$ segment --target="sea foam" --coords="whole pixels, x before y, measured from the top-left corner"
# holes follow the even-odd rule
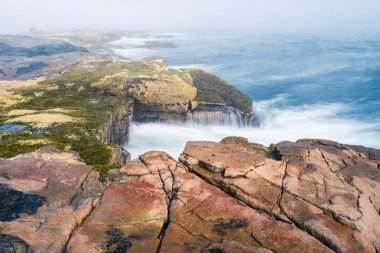
[[[124,146],[131,154],[133,159],[148,151],[155,150],[165,151],[176,159],[181,154],[187,141],[205,140],[210,141],[219,141],[223,138],[229,136],[242,136],[247,138],[252,142],[268,145],[286,140],[293,141],[303,138],[318,138],[327,139],[349,144],[365,145],[369,147],[380,148],[380,134],[375,130],[380,127],[380,123],[368,123],[343,117],[341,116],[348,110],[347,105],[337,103],[308,105],[302,106],[293,106],[279,109],[276,105],[286,99],[286,96],[278,96],[273,99],[255,102],[255,111],[259,115],[261,122],[261,127],[232,127],[207,125],[203,126],[197,125],[153,123],[146,123],[142,124],[132,123],[130,130],[130,137],[128,143]]]

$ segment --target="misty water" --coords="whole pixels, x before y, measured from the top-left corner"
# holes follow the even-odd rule
[[[161,56],[166,58],[171,68],[199,67],[219,75],[233,85],[250,95],[253,99],[253,107],[261,122],[261,128],[243,128],[219,126],[203,126],[191,124],[171,125],[158,123],[140,124],[132,124],[129,141],[125,146],[133,157],[150,150],[163,150],[177,158],[188,140],[209,140],[218,141],[224,137],[233,135],[244,136],[251,141],[267,145],[284,140],[296,141],[301,138],[323,138],[351,144],[359,144],[380,149],[380,34],[327,34],[321,35],[299,34],[273,34],[267,33],[244,35],[235,33],[215,34],[151,34],[145,38],[124,38],[113,43],[119,48],[115,52],[132,59],[139,59],[152,56]]]

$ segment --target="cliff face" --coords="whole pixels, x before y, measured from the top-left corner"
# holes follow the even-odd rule
[[[132,118],[133,112],[133,101],[128,100],[122,104],[114,111],[112,115],[109,119],[103,126],[100,134],[100,138],[104,143],[116,145],[123,145],[128,137],[128,130],[130,122]]]
[[[134,120],[138,122],[181,122],[185,121],[187,112],[189,107],[188,102],[180,103],[172,103],[168,102],[164,104],[150,103],[142,103],[136,100],[135,107]]]
[[[103,126],[100,132],[100,140],[104,143],[113,145],[112,148],[111,155],[109,163],[114,164],[121,166],[125,165],[131,159],[130,153],[121,146],[127,141],[129,132],[129,126],[132,119],[134,104],[132,100],[128,100],[122,104],[113,112],[111,116],[108,120]]]
[[[301,140],[295,143],[282,141],[270,149],[250,143],[240,138],[228,138],[221,143],[211,142],[189,142],[178,162],[163,152],[148,152],[119,169],[108,171],[109,180],[106,186],[98,182],[99,174],[81,162],[76,154],[47,147],[12,159],[0,160],[0,252],[266,252],[380,252],[380,151],[321,140]],[[276,160],[257,154],[257,150],[272,153]]]
[[[228,125],[232,119],[232,125],[247,126],[257,125],[257,119],[252,113],[252,100],[246,95],[216,76],[200,70],[195,71],[168,69],[167,65],[164,59],[160,58],[152,58],[142,62],[128,70],[104,77],[97,82],[92,84],[92,86],[101,89],[110,94],[121,96],[125,95],[134,100],[134,121],[141,122],[180,122],[191,121],[192,118],[199,118],[207,112],[214,120],[204,120],[203,123],[208,124],[217,124]],[[205,93],[212,94],[218,94],[217,99],[211,96],[205,98]]]

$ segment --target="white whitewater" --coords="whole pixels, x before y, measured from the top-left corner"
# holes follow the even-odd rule
[[[225,111],[197,111],[197,110],[187,113],[186,122],[187,126],[201,126],[214,125],[218,126],[239,127],[248,127],[257,125],[254,119],[247,118],[245,115],[236,110],[232,110]]]
[[[347,105],[343,104],[318,104],[307,106],[292,107],[280,109],[275,105],[286,98],[280,96],[270,100],[259,101],[255,103],[255,111],[259,117],[260,121],[260,127],[243,127],[216,125],[203,125],[196,119],[181,125],[158,123],[131,124],[129,142],[124,146],[131,154],[133,158],[148,151],[155,150],[159,150],[164,151],[177,158],[183,150],[187,141],[203,140],[218,141],[227,136],[242,136],[247,138],[252,142],[260,143],[266,145],[286,140],[293,141],[302,138],[321,138],[333,140],[344,143],[362,145],[376,148],[380,148],[378,141],[380,136],[376,129],[380,126],[380,122],[376,123],[364,123],[353,119],[341,118],[345,111],[348,110]],[[208,118],[204,114],[202,117]],[[330,130],[335,128],[335,132]],[[208,119],[202,119],[204,122]]]

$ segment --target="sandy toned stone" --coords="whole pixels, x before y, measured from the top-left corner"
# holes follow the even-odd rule
[[[25,115],[13,118],[7,120],[6,123],[16,123],[14,122],[28,123],[32,124],[35,127],[42,128],[46,128],[55,123],[66,123],[71,122],[80,121],[81,119],[58,113],[37,113],[35,114]]]
[[[331,221],[327,227],[326,222],[320,222],[321,216],[314,217],[308,222],[314,224],[316,231],[323,231],[323,237],[327,240],[335,241],[337,249],[347,252],[356,252],[360,251],[375,252],[375,248],[379,251],[380,232],[380,219],[378,208],[380,174],[377,161],[379,151],[358,146],[343,145],[338,143],[324,140],[301,140],[296,143],[283,142],[276,145],[282,158],[292,158],[294,164],[291,169],[295,174],[290,173],[288,179],[294,181],[285,184],[294,189],[294,185],[299,185],[295,191],[297,195],[311,204],[316,206],[332,216],[338,222],[335,227]],[[339,228],[340,224],[350,228],[343,234],[344,230]],[[355,244],[350,242],[347,238],[355,238]],[[294,180],[295,176],[302,181],[298,183]],[[314,190],[306,185],[313,183]],[[323,219],[330,219],[325,214]],[[332,231],[325,231],[328,227]],[[347,239],[339,239],[340,236]]]
[[[237,147],[211,142],[189,142],[186,146],[184,151],[185,155],[189,156],[189,160],[194,158],[202,162],[205,167],[211,171],[216,172],[223,172],[226,177],[235,177],[244,176],[248,172],[256,167],[260,166],[264,164],[265,158],[259,155],[247,152],[243,152]],[[205,152],[205,150],[212,151],[210,152]]]
[[[176,165],[176,161],[165,153],[166,152],[156,151],[152,151],[144,154],[139,157],[142,162],[146,165],[151,173],[159,172],[161,170],[173,169]]]
[[[55,108],[51,109],[45,110],[46,112],[55,113],[73,113],[74,111],[75,110],[60,108]]]

